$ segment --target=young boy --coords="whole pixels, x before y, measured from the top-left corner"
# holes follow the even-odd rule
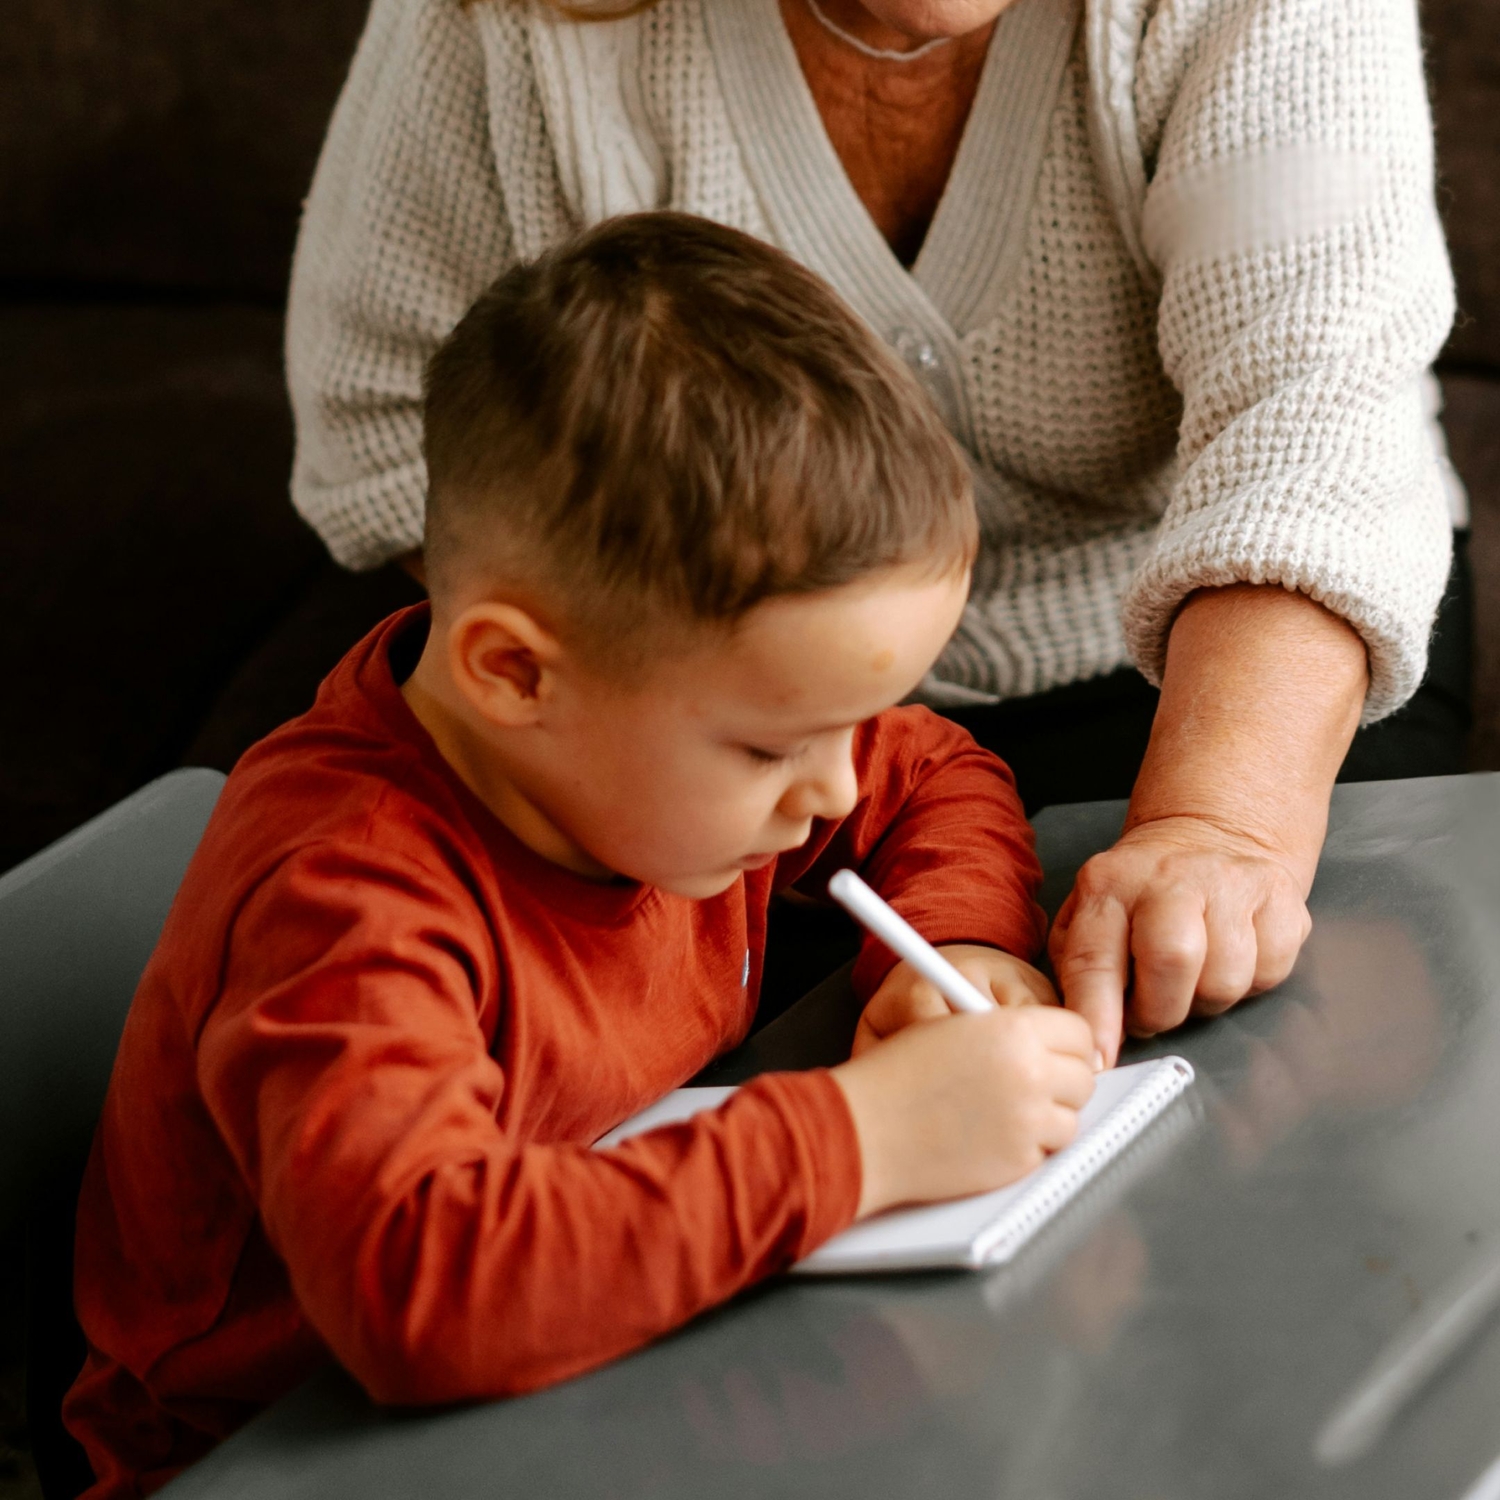
[[[919,708],[900,709],[960,620],[976,529],[962,457],[906,372],[809,272],[736,232],[673,214],[614,221],[502,278],[463,319],[429,369],[427,570],[432,603],[387,620],[332,672],[311,711],[250,751],[231,776],[133,1003],[80,1204],[75,1295],[90,1354],[65,1410],[109,1497],[147,1493],[332,1356],[383,1402],[432,1402],[526,1391],[625,1353],[798,1258],[861,1215],[1004,1183],[1068,1141],[1092,1084],[1092,1039],[1028,967],[1042,933],[1031,839],[1007,770],[955,727]],[[1007,1006],[961,1018],[875,944],[864,948],[855,981],[869,1000],[854,1058],[833,1070],[762,1077],[711,1113],[597,1153],[589,1143],[744,1039],[754,1015],[769,900],[789,886],[815,896],[848,863]]]

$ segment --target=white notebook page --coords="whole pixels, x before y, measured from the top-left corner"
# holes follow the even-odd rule
[[[794,1267],[796,1274],[817,1274],[991,1265],[1007,1260],[1190,1086],[1194,1076],[1190,1063],[1171,1057],[1117,1068],[1100,1075],[1093,1096],[1082,1112],[1077,1139],[1026,1177],[997,1191],[944,1203],[892,1210],[844,1230]],[[679,1089],[603,1137],[597,1144],[601,1149],[643,1132],[718,1106],[735,1091],[730,1087]]]

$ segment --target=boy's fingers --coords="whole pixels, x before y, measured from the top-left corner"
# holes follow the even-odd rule
[[[1055,1102],[1079,1110],[1092,1095],[1096,1084],[1096,1076],[1090,1063],[1075,1055],[1059,1056],[1052,1091]]]
[[[1039,971],[1029,966],[1023,968],[1016,966],[1009,969],[1002,975],[990,976],[989,989],[1000,1005],[1036,1005],[1056,1007],[1061,1003],[1053,987]]]
[[[1054,967],[1067,1009],[1087,1021],[1106,1067],[1114,1064],[1122,1038],[1125,990],[1129,979],[1129,920],[1122,904],[1108,899],[1075,905],[1053,955]]]
[[[935,987],[925,980],[917,979],[909,983],[904,982],[881,987],[865,1007],[856,1030],[851,1056],[856,1056],[875,1043],[886,1039],[914,1024],[951,1015],[951,1010]]]
[[[881,986],[866,1007],[865,1013],[875,1027],[883,1032],[898,1029],[916,1019],[926,1019],[948,1014],[950,1009],[934,985],[922,978],[903,974]]]
[[[1075,1109],[1055,1105],[1049,1113],[1047,1124],[1038,1142],[1047,1152],[1056,1152],[1071,1144],[1077,1135],[1078,1115]]]
[[[952,948],[938,950],[982,993],[988,994],[1002,1007],[1041,1005],[1056,1006],[1059,1002],[1046,976],[1033,966],[1001,950],[964,945],[964,951],[956,951]]]
[[[951,1008],[936,987],[925,979],[920,979],[900,997],[897,1007],[902,1026],[916,1021],[941,1018],[952,1014]]]
[[[1038,973],[1034,981],[1031,975],[1015,970],[1000,973],[988,972],[977,966],[955,965],[982,993],[988,993],[1000,1007],[1058,1006],[1059,1002],[1055,993],[1044,977]]]
[[[1024,1012],[1045,1047],[1060,1059],[1069,1057],[1080,1060],[1089,1065],[1092,1073],[1092,1058],[1097,1044],[1091,1027],[1084,1018],[1071,1011],[1053,1007],[1035,1007]]]

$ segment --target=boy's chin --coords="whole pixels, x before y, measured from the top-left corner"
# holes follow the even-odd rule
[[[690,899],[703,900],[718,896],[735,884],[744,872],[737,867],[703,874],[676,876],[656,880],[654,884],[663,891]]]

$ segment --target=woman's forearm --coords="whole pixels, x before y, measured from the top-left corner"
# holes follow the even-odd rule
[[[1330,791],[1361,714],[1369,674],[1363,641],[1348,625],[1313,601],[1280,588],[1244,585],[1199,592],[1181,610],[1170,637],[1160,705],[1120,842],[1086,863],[1055,924],[1048,946],[1066,1004],[1089,1019],[1106,1060],[1115,1060],[1123,1028],[1144,1036],[1177,1026],[1191,1014],[1213,1014],[1286,978],[1311,927],[1306,904],[1326,830]]]
[[[1171,631],[1161,697],[1149,745],[1130,803],[1128,829],[1167,818],[1201,819],[1224,832],[1250,839],[1294,867],[1305,888],[1310,885],[1325,833],[1330,790],[1358,724],[1369,678],[1364,642],[1347,623],[1308,597],[1273,586],[1236,585],[1193,594]]]

